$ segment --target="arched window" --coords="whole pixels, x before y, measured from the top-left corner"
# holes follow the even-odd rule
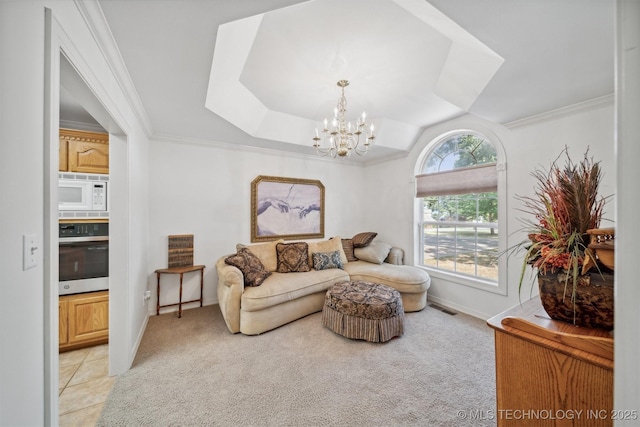
[[[483,136],[467,131],[462,131],[447,135],[431,144],[427,151],[416,179],[416,197],[421,201],[420,242],[420,263],[428,268],[498,285],[498,256],[500,249],[498,191],[498,153],[495,146]]]

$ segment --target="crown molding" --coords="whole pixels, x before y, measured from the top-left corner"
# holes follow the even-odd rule
[[[308,154],[289,151],[272,148],[258,147],[219,141],[187,137],[177,135],[165,134],[154,134],[149,138],[155,141],[214,148],[239,152],[263,154],[289,158],[301,160],[300,159],[327,162],[343,162],[344,166],[366,167],[404,158],[409,154],[403,150],[380,158],[368,157],[358,161],[353,161],[319,156],[313,151]]]
[[[226,142],[202,139],[165,134],[155,134],[149,138],[154,141],[165,142],[188,145],[207,147],[239,152],[277,156],[278,157],[284,157],[301,160],[324,161],[322,162],[335,161],[335,159],[327,157],[318,157],[315,153],[305,154],[271,148],[259,147],[237,144]],[[366,165],[361,162],[345,162],[346,166],[364,167]],[[310,150],[313,147],[309,146]]]
[[[560,118],[578,112],[586,111],[602,107],[608,105],[614,105],[615,99],[614,94],[610,94],[603,96],[579,103],[567,106],[546,112],[527,117],[509,122],[504,124],[505,128],[512,129],[535,124],[541,122]]]
[[[60,128],[64,128],[78,130],[93,132],[104,133],[108,133],[103,127],[99,125],[82,122],[73,121],[67,120],[60,120],[59,125]]]
[[[409,153],[408,151],[398,151],[395,153],[389,154],[382,157],[372,158],[364,160],[363,166],[372,166],[389,162],[401,159],[408,157]]]
[[[74,0],[75,5],[83,18],[94,38],[100,50],[130,106],[137,118],[147,137],[151,137],[153,133],[153,128],[145,109],[128,71],[119,49],[107,22],[103,12],[97,0]]]

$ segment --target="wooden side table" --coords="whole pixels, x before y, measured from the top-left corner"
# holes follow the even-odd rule
[[[203,307],[203,291],[204,271],[205,265],[192,265],[194,266],[175,267],[171,268],[159,269],[155,270],[157,277],[157,315],[159,315],[160,308],[178,305],[178,316],[180,319],[182,312],[182,304],[200,301],[200,307]],[[161,274],[180,274],[179,301],[180,302],[171,304],[160,305],[160,280]],[[182,302],[183,280],[183,275],[187,273],[195,271],[200,271],[200,298],[198,299]]]
[[[488,325],[495,330],[497,412],[496,410],[497,426],[592,426],[596,427],[611,426],[613,422],[613,339],[607,331],[576,326],[568,323],[550,319],[542,307],[539,298],[534,298],[488,320]]]

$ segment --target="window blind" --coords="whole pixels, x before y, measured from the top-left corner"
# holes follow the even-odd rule
[[[497,191],[497,174],[496,163],[492,163],[472,167],[455,169],[449,171],[418,175],[416,177],[416,197],[436,196],[492,192]]]

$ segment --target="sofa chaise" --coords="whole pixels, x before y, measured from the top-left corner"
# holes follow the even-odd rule
[[[423,269],[403,264],[404,252],[385,243],[372,241],[377,233],[361,233],[350,239],[332,238],[328,240],[286,243],[282,240],[250,245],[237,245],[237,252],[220,258],[216,263],[218,278],[217,294],[221,313],[230,332],[251,335],[257,335],[316,312],[322,311],[326,292],[334,283],[359,280],[389,285],[400,292],[405,312],[420,311],[426,306],[430,277]]]

